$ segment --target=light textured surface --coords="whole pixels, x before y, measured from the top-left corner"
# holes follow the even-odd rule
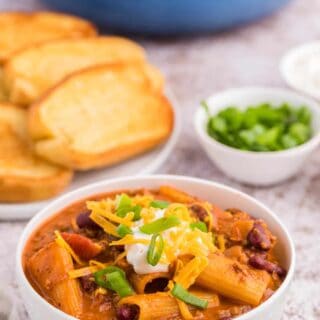
[[[151,60],[160,66],[167,76],[168,82],[180,102],[184,118],[184,129],[174,153],[159,172],[166,173],[190,175],[218,181],[240,189],[256,197],[277,212],[289,229],[294,238],[297,250],[297,269],[295,279],[286,306],[283,320],[313,320],[320,319],[320,235],[319,231],[320,213],[318,209],[320,205],[320,152],[315,153],[299,176],[283,184],[270,188],[253,188],[240,185],[226,177],[213,166],[197,143],[192,126],[192,116],[197,106],[198,101],[212,93],[225,88],[246,85],[260,85],[285,86],[278,70],[279,58],[291,47],[320,37],[320,0],[296,0],[281,12],[261,22],[235,31],[200,37],[177,39],[147,40],[142,41],[148,50]],[[16,286],[14,279],[14,257],[15,245],[24,225],[23,223],[0,223],[0,319],[7,319],[8,310],[14,310],[11,319],[21,320],[28,319],[17,297]],[[36,1],[24,0],[0,0],[0,9],[37,8],[41,7]],[[13,309],[10,300],[15,302]]]

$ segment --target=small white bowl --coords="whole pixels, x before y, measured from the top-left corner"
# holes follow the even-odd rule
[[[287,52],[281,60],[280,65],[280,71],[283,77],[287,84],[293,88],[311,96],[319,100],[320,98],[320,41],[316,41],[314,42],[310,42],[294,48]]]
[[[229,106],[235,106],[241,109],[244,109],[251,105],[255,105],[266,102],[276,105],[286,102],[295,108],[304,105],[309,108],[312,114],[312,119],[313,137],[308,141],[300,146],[282,151],[266,152],[259,152],[245,151],[230,147],[219,142],[209,136],[206,129],[208,117],[204,109],[199,106],[195,114],[194,121],[195,128],[198,137],[201,144],[212,161],[227,175],[234,179],[247,184],[265,186],[275,184],[285,180],[295,175],[302,167],[304,163],[310,155],[320,144],[320,106],[316,101],[303,96],[289,90],[273,88],[253,87],[244,87],[246,88],[232,89],[213,95],[206,100],[209,106],[209,110],[212,115]]]
[[[286,295],[293,277],[295,266],[295,252],[293,242],[288,232],[277,216],[273,212],[258,201],[251,197],[241,192],[223,185],[203,180],[188,177],[163,175],[146,176],[123,178],[105,181],[90,185],[67,194],[56,200],[38,213],[27,225],[19,241],[16,256],[16,272],[18,285],[24,302],[31,319],[36,320],[73,320],[76,319],[64,313],[50,304],[37,293],[32,287],[28,281],[24,273],[22,264],[23,252],[27,242],[31,235],[40,227],[42,223],[65,207],[81,199],[97,194],[118,190],[144,188],[156,189],[162,185],[171,185],[206,200],[211,201],[224,208],[237,207],[266,222],[272,232],[278,239],[276,250],[282,264],[288,271],[286,278],[278,290],[265,302],[256,308],[244,315],[237,317],[237,320],[255,320],[259,319],[268,320],[280,320],[282,313]]]

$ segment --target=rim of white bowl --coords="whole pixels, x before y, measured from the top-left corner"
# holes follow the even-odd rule
[[[299,152],[315,149],[320,143],[320,129],[318,129],[308,141],[298,146],[288,149],[277,151],[262,151],[260,152],[247,150],[243,150],[231,147],[220,142],[211,137],[207,132],[205,123],[202,118],[208,119],[204,109],[199,105],[194,117],[194,125],[200,141],[205,141],[213,146],[220,148],[220,149],[230,153],[235,153],[250,157],[284,157],[291,156]],[[255,92],[255,93],[264,92],[272,93],[290,96],[299,100],[304,100],[306,105],[313,115],[317,113],[320,119],[320,104],[315,100],[298,93],[292,90],[274,87],[250,86],[237,88],[231,88],[212,95],[205,99],[207,101],[213,100],[222,96],[233,93],[247,92],[248,94]],[[263,99],[261,102],[265,102]],[[209,107],[210,109],[210,102]]]
[[[288,244],[289,266],[287,274],[285,279],[281,285],[269,299],[247,313],[238,317],[239,320],[247,320],[258,313],[268,308],[275,300],[280,298],[288,289],[293,277],[295,269],[296,255],[293,241],[286,227],[274,212],[258,200],[241,191],[219,183],[197,178],[187,176],[171,175],[147,175],[143,176],[132,176],[124,178],[109,179],[92,184],[62,195],[40,211],[28,222],[21,235],[18,242],[16,254],[16,275],[18,279],[18,287],[22,286],[40,303],[45,307],[49,309],[58,316],[68,320],[74,320],[75,318],[65,313],[52,305],[39,294],[35,291],[25,275],[22,263],[24,249],[27,242],[33,232],[46,220],[51,216],[58,212],[55,211],[43,219],[43,215],[53,207],[64,202],[66,207],[77,200],[69,200],[79,193],[89,193],[84,198],[91,194],[90,191],[100,187],[107,186],[111,184],[137,180],[141,180],[142,185],[143,181],[162,180],[166,181],[170,180],[174,183],[176,181],[188,181],[212,187],[213,186],[221,189],[229,193],[236,194],[253,203],[265,211],[278,225]]]
[[[289,86],[303,93],[316,99],[320,99],[320,90],[312,89],[308,89],[304,87],[297,84],[292,77],[292,75],[289,70],[292,64],[296,58],[301,57],[307,53],[315,49],[320,50],[320,39],[315,41],[309,42],[297,46],[292,48],[287,52],[284,55],[281,59],[279,66],[280,72],[283,78]]]

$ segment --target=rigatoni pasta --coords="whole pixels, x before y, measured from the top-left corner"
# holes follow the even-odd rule
[[[271,280],[270,274],[263,270],[254,270],[247,266],[224,256],[223,254],[214,254],[210,256],[208,265],[202,273],[197,278],[196,283],[201,286],[217,292],[223,295],[251,305],[258,305],[260,302]]]
[[[76,316],[80,316],[82,312],[82,296],[78,281],[74,279],[69,278],[67,272],[74,270],[72,258],[70,254],[66,249],[61,247],[54,242],[52,242],[38,251],[37,253],[32,256],[28,262],[28,270],[29,276],[37,285],[42,293],[50,297],[50,302],[51,302],[65,312]],[[54,272],[48,272],[48,268],[54,270]]]
[[[287,272],[279,265],[273,249],[277,240],[263,221],[254,219],[247,213],[235,208],[225,210],[187,194],[170,186],[163,186],[156,190],[131,190],[100,195],[71,205],[45,223],[28,242],[24,252],[24,269],[31,284],[46,300],[63,311],[82,320],[103,320],[108,319],[129,320],[210,319],[214,320],[232,319],[263,303],[280,286]]]

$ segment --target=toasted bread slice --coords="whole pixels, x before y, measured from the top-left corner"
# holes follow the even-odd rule
[[[33,154],[28,144],[27,131],[27,111],[14,106],[6,104],[0,104],[0,134],[1,138],[0,143],[0,201],[5,202],[25,202],[44,199],[55,195],[61,191],[69,182],[72,176],[72,171],[53,165]]]
[[[5,61],[16,51],[39,42],[63,38],[68,38],[94,36],[97,32],[94,26],[89,22],[83,19],[69,15],[47,12],[38,12],[34,13],[20,12],[2,12],[0,15],[0,64]]]
[[[81,69],[100,64],[108,63],[131,62],[143,62],[145,59],[145,53],[142,47],[132,41],[119,37],[97,37],[95,38],[87,38],[55,41],[43,43],[29,48],[18,53],[9,60],[4,69],[4,80],[9,93],[9,101],[18,104],[28,104],[32,102],[53,85],[60,81],[63,77]]]
[[[138,65],[129,67],[124,65],[108,65],[86,69],[68,77],[53,89],[44,97],[32,106],[29,116],[29,127],[30,133],[34,140],[36,152],[44,158],[62,165],[79,170],[85,170],[110,165],[126,159],[143,152],[159,144],[168,138],[173,126],[173,112],[170,104],[162,94],[153,90],[150,81],[143,68]]]

